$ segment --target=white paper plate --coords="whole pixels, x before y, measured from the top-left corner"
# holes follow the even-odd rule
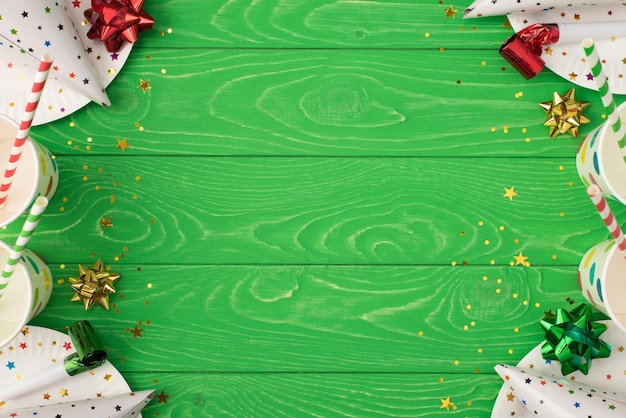
[[[68,335],[50,329],[32,326],[27,326],[28,332],[19,334],[12,342],[0,349],[0,382],[4,385],[21,378],[25,378],[56,362],[62,362],[65,357],[75,352],[73,345]],[[12,409],[77,401],[84,399],[130,393],[131,389],[122,376],[107,360],[103,365],[91,371],[84,372],[39,390],[34,393],[7,402],[0,407],[0,413]]]
[[[516,32],[534,23],[565,23],[574,25],[578,22],[595,23],[621,22],[622,25],[626,25],[626,7],[620,4],[602,4],[591,7],[556,8],[535,13],[522,12],[509,14],[508,18],[513,28]],[[563,78],[577,85],[594,90],[598,90],[592,78],[586,76],[592,72],[585,61],[585,55],[580,40],[572,43],[550,45],[543,50],[541,57],[548,68]],[[626,94],[626,53],[626,37],[618,36],[612,39],[593,39],[599,56],[603,63],[603,67],[608,80],[611,91],[616,94]]]
[[[116,54],[108,52],[102,42],[88,39],[87,33],[91,26],[84,16],[84,11],[91,6],[91,1],[83,1],[74,3],[70,0],[60,0],[60,7],[64,5],[74,25],[85,49],[89,49],[89,54],[82,51],[76,51],[77,55],[84,55],[91,63],[97,76],[104,87],[108,86],[123,67],[132,49],[133,44],[126,42]],[[0,55],[0,112],[19,122],[23,114],[28,95],[31,90],[36,68],[20,68],[12,64],[10,59]],[[89,103],[90,99],[83,94],[69,87],[50,77],[46,84],[32,125],[38,125],[47,123],[69,115]],[[32,30],[36,31],[38,26],[46,22],[33,22]],[[37,7],[45,7],[45,2],[38,2]],[[26,5],[19,6],[24,8],[35,7]],[[59,3],[52,0],[53,4]],[[79,7],[73,6],[80,3]]]
[[[613,346],[609,358],[593,359],[589,372],[586,376],[579,371],[567,375],[568,378],[574,377],[575,381],[584,383],[599,388],[614,389],[626,387],[626,334],[616,326],[612,326],[611,321],[600,321],[608,325],[608,329],[599,338]],[[492,412],[491,418],[509,417],[522,418],[529,418],[535,415],[523,405],[519,397],[515,397],[512,402],[507,399],[507,395],[511,390],[510,386],[504,382],[497,396]],[[548,362],[540,355],[543,342],[532,350],[517,364],[519,368],[532,369],[534,373],[556,376],[562,376],[560,369],[560,363],[556,361]],[[610,374],[610,379],[606,378]]]

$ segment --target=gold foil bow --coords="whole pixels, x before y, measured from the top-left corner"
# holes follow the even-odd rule
[[[99,260],[89,269],[82,265],[79,265],[79,277],[69,277],[72,289],[76,292],[70,301],[83,301],[85,310],[90,309],[94,304],[98,304],[109,311],[109,296],[116,292],[114,285],[121,276],[117,273],[108,272],[104,270],[102,260]]]

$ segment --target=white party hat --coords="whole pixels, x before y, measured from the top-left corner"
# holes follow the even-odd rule
[[[10,66],[15,68],[15,77],[23,77],[25,72],[36,71],[40,57],[47,53],[54,57],[53,68],[48,78],[57,80],[69,89],[79,91],[98,104],[109,106],[110,102],[104,90],[103,86],[87,56],[91,53],[90,48],[85,48],[77,32],[75,27],[62,2],[46,0],[42,1],[3,1],[0,5],[0,55],[4,56]]]
[[[532,371],[519,368],[514,366],[500,364],[495,367],[496,371],[509,387],[510,391],[506,399],[511,402],[517,398],[530,413],[529,416],[551,418],[557,417],[562,418],[613,417],[623,417],[626,412],[626,395],[614,391],[601,388],[597,388],[562,377],[538,374]]]
[[[136,417],[141,410],[147,405],[154,396],[154,390],[144,390],[146,391],[133,392],[117,395],[106,396],[69,402],[15,409],[0,412],[0,418],[5,418],[26,416],[33,417],[31,416],[74,418],[97,417],[122,418]]]

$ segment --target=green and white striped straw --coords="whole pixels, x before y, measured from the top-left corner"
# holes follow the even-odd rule
[[[45,210],[48,204],[48,199],[43,196],[39,196],[35,201],[31,208],[27,218],[15,244],[11,251],[7,262],[0,276],[0,298],[9,282],[9,280],[15,270],[18,263],[27,245],[31,238],[34,231],[38,224],[42,214]]]
[[[614,101],[613,96],[610,90],[608,82],[594,44],[593,39],[589,38],[585,38],[582,42],[582,46],[587,57],[595,83],[601,96],[601,100],[608,118],[610,124],[613,131],[616,135],[618,139],[618,145],[622,152],[626,162],[626,133]]]

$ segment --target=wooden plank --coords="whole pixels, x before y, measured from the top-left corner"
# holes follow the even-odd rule
[[[61,184],[31,243],[51,263],[79,263],[95,254],[109,262],[122,253],[140,263],[215,264],[432,264],[509,265],[521,251],[532,265],[577,265],[585,250],[608,236],[577,178],[573,159],[481,158],[204,158],[71,156],[57,158],[60,169]],[[12,241],[22,225],[16,222],[0,233],[0,239]],[[513,187],[517,195],[510,200],[504,196],[505,189]],[[110,217],[114,226],[105,228],[100,224],[103,217]],[[614,205],[619,219],[624,208]]]
[[[441,47],[452,48],[486,48],[497,49],[513,31],[505,24],[504,16],[463,20],[463,11],[472,2],[454,3],[440,3],[428,0],[372,1],[355,1],[327,0],[312,2],[286,2],[275,0],[265,0],[256,2],[228,1],[201,2],[189,0],[179,0],[173,7],[172,2],[164,1],[144,4],[144,9],[154,17],[155,25],[154,30],[142,33],[137,46],[161,47],[264,48],[419,48],[437,49]],[[446,10],[451,4],[458,12],[446,18]]]
[[[568,299],[583,302],[578,287],[575,267],[512,268],[508,267],[394,266],[272,266],[148,265],[132,258],[130,251],[125,264],[108,263],[112,270],[121,274],[117,293],[109,299],[113,307],[109,313],[97,306],[85,313],[81,302],[69,302],[73,294],[67,278],[79,276],[77,265],[52,266],[56,285],[52,299],[44,313],[32,323],[61,331],[78,318],[89,320],[109,351],[109,359],[120,371],[185,372],[299,372],[304,373],[327,372],[393,372],[422,374],[438,377],[440,373],[493,374],[493,365],[502,362],[515,364],[544,338],[538,323],[545,311],[568,306]],[[83,263],[89,268],[93,259],[85,258]]]
[[[276,50],[149,49],[145,54],[134,54],[108,91],[114,106],[105,109],[93,103],[66,119],[32,129],[32,135],[59,155],[94,154],[121,155],[117,139],[128,138],[124,155],[265,155],[384,156],[546,156],[573,157],[580,141],[567,134],[556,139],[548,137],[548,127],[542,126],[547,116],[537,103],[551,100],[555,90],[563,94],[572,86],[549,71],[544,71],[530,84],[508,67],[496,51]],[[601,120],[602,106],[595,92],[579,89],[576,98],[593,103],[585,113],[593,122],[580,128],[583,135]],[[152,87],[144,93],[138,87],[141,80],[149,80]]]
[[[154,374],[149,372],[125,374],[130,386],[139,390],[156,388],[156,395],[161,395],[164,402],[159,402],[158,397],[144,409],[143,416],[200,417],[296,417],[300,416],[323,417],[355,417],[374,416],[397,417],[428,417],[437,416],[488,417],[501,382],[497,376],[472,375],[373,374],[195,374],[173,373]],[[454,404],[449,411],[441,407],[448,395]]]

